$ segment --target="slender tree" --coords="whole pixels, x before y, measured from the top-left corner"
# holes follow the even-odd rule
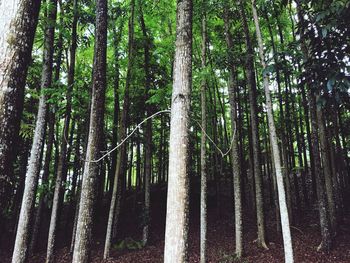
[[[85,161],[84,172],[82,181],[81,194],[75,241],[72,262],[77,263],[84,263],[89,261],[90,245],[92,238],[92,233],[94,209],[94,204],[97,192],[98,163],[95,162],[101,155],[100,149],[103,129],[104,125],[104,121],[106,78],[106,61],[107,39],[107,0],[96,0],[95,45],[93,70],[92,91],[90,117],[90,124],[88,140]]]
[[[264,72],[263,80],[264,88],[265,92],[267,113],[268,118],[269,130],[270,141],[272,150],[273,159],[275,168],[277,185],[279,201],[280,213],[282,228],[283,240],[284,244],[285,260],[286,263],[290,263],[294,262],[293,255],[293,251],[288,212],[284,182],[283,181],[282,169],[280,156],[280,152],[278,144],[278,140],[273,113],[271,96],[270,92],[269,83],[269,79],[268,74]],[[258,42],[259,49],[259,53],[262,66],[265,72],[267,67],[265,60],[265,56],[263,47],[263,43],[256,6],[255,0],[252,0],[252,4],[253,16],[256,29],[256,33]]]
[[[53,202],[52,206],[47,249],[46,262],[49,263],[54,261],[54,255],[56,236],[57,230],[58,210],[60,206],[60,198],[62,190],[62,184],[64,183],[67,161],[67,148],[71,115],[72,101],[72,93],[74,84],[75,66],[75,62],[77,43],[77,23],[78,19],[77,10],[77,0],[74,0],[73,5],[73,15],[72,32],[70,52],[70,60],[68,74],[67,90],[66,99],[65,118],[64,122],[60,150],[61,148],[58,165],[54,194]]]
[[[150,215],[150,188],[152,173],[152,119],[148,119],[146,123],[145,138],[145,159],[144,192],[144,219],[145,224],[143,228],[143,245],[146,245],[149,239]],[[145,100],[149,99],[149,92],[151,89],[152,82],[151,84],[150,59],[150,48],[151,42],[149,34],[148,34],[141,6],[140,9],[140,22],[143,34],[144,40],[144,61],[145,81],[145,85],[146,91]],[[151,106],[148,103],[146,106],[146,114],[148,117],[151,116],[152,112]],[[140,178],[138,171],[137,177]]]
[[[169,153],[169,167],[168,184],[167,207],[164,256],[164,262],[168,263],[175,262],[187,262],[188,228],[188,215],[189,181],[187,164],[188,144],[188,130],[190,99],[190,94],[192,78],[192,0],[177,1],[177,17],[175,55],[173,77],[173,83],[170,130]]]
[[[127,158],[127,144],[123,143],[120,148],[118,152],[115,173],[113,183],[113,189],[109,211],[106,234],[104,252],[104,259],[107,259],[110,255],[111,246],[112,242],[112,238],[116,231],[112,228],[117,225],[119,216],[121,197],[121,188],[122,176],[124,173],[123,168],[123,161],[125,164],[125,158]],[[128,28],[128,59],[127,74],[125,86],[124,100],[120,126],[119,131],[119,137],[122,141],[126,136],[127,130],[130,99],[130,89],[132,73],[132,69],[134,53],[134,20],[135,4],[135,0],[132,0],[130,4],[130,14]]]
[[[247,51],[246,56],[246,71],[248,88],[249,94],[249,98],[251,129],[251,136],[253,156],[253,163],[254,167],[250,167],[254,170],[255,193],[257,217],[258,233],[258,237],[257,242],[260,247],[267,249],[265,234],[265,222],[264,211],[263,194],[262,179],[260,159],[259,127],[258,122],[258,117],[257,94],[255,73],[254,58],[254,53],[249,29],[246,15],[244,5],[245,1],[240,0],[239,4],[240,6],[240,11],[245,39]]]
[[[28,247],[28,241],[30,230],[30,222],[33,210],[37,185],[41,162],[41,150],[43,146],[45,138],[46,118],[48,111],[48,106],[46,89],[50,87],[52,83],[53,60],[54,46],[55,24],[57,12],[57,0],[50,0],[48,7],[48,21],[45,33],[44,54],[44,58],[42,72],[41,87],[41,91],[34,135],[29,161],[29,165],[27,170],[25,187],[24,189],[23,198],[17,231],[12,261],[14,263],[24,262],[26,259]]]
[[[207,65],[207,44],[206,5],[206,1],[204,0],[202,4],[203,11],[202,18],[202,40],[201,61],[201,65],[203,73],[204,73],[201,85],[201,123],[202,129],[201,134],[200,157],[201,190],[200,199],[200,262],[203,263],[207,262],[207,185],[206,160],[206,120],[207,116],[206,103],[206,95],[207,83],[205,74]]]
[[[235,234],[236,248],[235,253],[237,258],[241,258],[243,254],[243,240],[242,214],[241,173],[241,165],[239,159],[239,151],[238,144],[237,127],[238,119],[237,112],[238,108],[236,94],[237,94],[236,89],[238,90],[236,79],[236,72],[234,60],[233,55],[233,43],[232,36],[230,30],[230,23],[229,14],[226,10],[224,14],[225,29],[226,41],[228,52],[227,51],[228,57],[227,57],[229,69],[229,94],[231,122],[231,130],[233,138],[231,154],[232,154],[232,167],[234,194],[234,200],[235,222]]]

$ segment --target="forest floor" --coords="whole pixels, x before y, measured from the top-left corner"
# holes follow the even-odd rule
[[[316,209],[310,209],[297,216],[299,222],[292,227],[293,243],[295,262],[327,262],[331,263],[342,262],[350,262],[350,215],[348,214],[344,217],[334,242],[333,249],[330,253],[316,252],[317,247],[320,242],[320,234],[317,213]],[[103,248],[104,242],[103,237],[106,226],[104,220],[100,220],[95,229],[95,234],[97,238],[92,245],[91,262],[104,262],[112,263],[123,262],[127,263],[148,262],[152,263],[163,262],[164,235],[165,225],[165,194],[153,194],[152,219],[152,224],[150,242],[145,248],[120,249],[115,246],[109,260],[103,261]],[[231,217],[232,212],[229,206],[229,198],[220,197],[221,208],[214,207],[215,201],[209,204],[208,217],[209,221],[208,232],[208,262],[215,262],[222,263],[237,262],[233,256],[234,248],[234,230]],[[239,262],[264,263],[284,262],[283,245],[281,235],[277,234],[275,221],[267,219],[267,234],[269,250],[263,250],[257,247],[255,242],[256,236],[255,215],[251,212],[245,210],[244,221],[244,237],[245,257]],[[137,240],[140,240],[142,231],[138,226],[139,216],[135,214],[133,209],[124,209],[119,228],[119,242],[138,244]],[[199,262],[199,210],[194,207],[199,207],[197,198],[192,198],[191,206],[189,238],[189,262]],[[69,252],[69,239],[61,239],[56,256],[56,263],[71,262],[71,256]],[[38,263],[45,262],[45,238],[43,237],[40,252],[29,259],[29,263]],[[0,263],[10,263],[11,251],[0,252]],[[140,205],[140,202],[130,201],[129,207]],[[267,214],[268,219],[273,218],[273,211]]]

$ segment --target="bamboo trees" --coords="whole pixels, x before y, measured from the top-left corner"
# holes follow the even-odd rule
[[[173,77],[172,106],[171,111],[169,158],[168,192],[167,201],[166,228],[165,237],[164,262],[168,263],[173,262],[187,262],[188,216],[188,194],[189,182],[187,166],[188,140],[188,123],[189,119],[190,95],[192,76],[192,0],[183,0],[177,2],[177,11],[176,44]]]
[[[273,113],[271,96],[269,86],[269,80],[268,75],[265,71],[267,66],[265,60],[262,37],[257,13],[255,0],[252,0],[252,4],[253,16],[256,29],[256,33],[258,42],[259,50],[259,54],[262,66],[264,70],[263,82],[264,86],[266,101],[267,114],[268,118],[270,141],[271,145],[274,164],[275,168],[277,185],[279,202],[280,212],[284,246],[285,258],[285,262],[294,262],[293,255],[293,251],[292,244],[289,221],[288,210],[286,201],[286,197],[285,188],[283,180],[282,169],[280,155],[280,151],[278,145],[278,139],[274,119]]]
[[[97,190],[98,163],[95,162],[101,155],[100,151],[104,120],[106,79],[106,61],[107,39],[107,0],[96,0],[96,7],[95,44],[93,71],[92,94],[90,117],[90,123],[88,141],[85,160],[84,172],[82,182],[80,203],[75,242],[72,262],[77,263],[84,263],[89,261],[89,249],[92,237],[93,214],[94,203]]]

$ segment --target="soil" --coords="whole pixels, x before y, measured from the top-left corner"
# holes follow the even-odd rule
[[[270,208],[267,214],[267,223],[266,230],[269,250],[259,249],[255,243],[256,235],[255,217],[253,211],[245,209],[244,214],[244,241],[245,255],[241,261],[236,261],[234,257],[234,231],[230,197],[220,197],[219,207],[215,199],[209,199],[208,218],[208,262],[219,262],[226,263],[230,262],[273,263],[284,262],[283,246],[281,234],[277,232],[274,217],[274,210]],[[320,241],[320,232],[316,207],[312,207],[295,214],[295,222],[291,230],[292,234],[295,262],[318,262],[323,263],[350,262],[350,213],[346,214],[342,217],[337,235],[334,239],[333,248],[329,253],[316,251]],[[104,236],[106,225],[107,207],[100,211],[101,215],[96,225],[94,233],[95,239],[91,247],[91,262],[121,262],[125,263],[146,262],[152,263],[163,262],[163,257],[165,222],[165,204],[166,196],[164,190],[152,193],[152,221],[150,242],[145,248],[117,249],[115,245],[110,259],[106,261],[102,261],[103,253]],[[142,233],[141,228],[136,226],[142,221],[136,211],[140,211],[141,202],[130,195],[124,206],[119,227],[119,239],[116,243],[120,244],[121,240],[138,244]],[[189,262],[199,262],[199,205],[198,196],[194,195],[191,199],[190,226],[189,235]],[[56,263],[71,262],[71,255],[69,251],[70,236],[66,237],[59,237],[59,247],[56,253]],[[29,259],[28,263],[38,263],[45,262],[45,233],[42,233],[41,243],[37,254]],[[0,263],[11,262],[11,241],[0,253]],[[68,226],[72,227],[72,222],[66,222]],[[61,231],[61,235],[65,233],[70,231]]]

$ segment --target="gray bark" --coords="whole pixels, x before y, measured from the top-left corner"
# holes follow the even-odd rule
[[[65,118],[64,123],[61,141],[61,150],[59,158],[55,187],[52,207],[50,223],[48,238],[47,253],[46,258],[46,263],[50,263],[54,261],[54,254],[57,228],[58,210],[60,206],[59,202],[62,190],[66,175],[67,170],[65,166],[67,165],[67,148],[71,115],[72,101],[72,93],[74,84],[75,66],[75,57],[77,45],[77,23],[78,19],[77,14],[77,0],[74,0],[73,5],[74,14],[73,18],[72,31],[72,40],[70,50],[70,61],[69,65],[68,78],[66,100]]]
[[[235,75],[235,70],[233,54],[232,55],[233,47],[233,43],[232,36],[230,32],[230,20],[226,11],[225,13],[225,27],[226,41],[228,52],[229,78],[229,94],[231,122],[231,128],[232,136],[236,136],[233,138],[232,151],[231,149],[232,159],[233,185],[234,189],[234,200],[235,222],[235,241],[236,247],[235,254],[238,259],[242,257],[243,253],[243,234],[242,211],[242,205],[241,182],[241,167],[239,159],[239,153],[237,133],[237,124],[238,120],[237,113],[238,107],[236,97],[236,90]]]
[[[18,225],[12,261],[14,263],[24,262],[27,255],[30,224],[35,200],[36,188],[39,174],[41,149],[44,143],[45,136],[46,118],[48,110],[47,96],[44,90],[45,89],[51,86],[52,80],[53,59],[54,45],[55,24],[57,11],[57,0],[50,0],[51,7],[48,13],[48,18],[51,23],[48,23],[45,34],[44,53],[44,58],[42,71],[41,88],[41,92],[34,136],[33,142],[30,155],[29,163],[26,176],[26,180],[21,209]]]
[[[188,226],[189,220],[188,216],[189,182],[187,162],[188,146],[188,134],[191,84],[192,80],[192,0],[183,0],[177,2],[177,19],[175,51],[175,55],[173,77],[173,85],[171,109],[170,137],[169,146],[169,166],[168,183],[167,206],[164,256],[164,263],[181,262],[187,262],[188,230]]]
[[[13,165],[16,155],[16,145],[19,140],[19,134],[21,117],[23,109],[24,97],[24,90],[27,73],[31,57],[33,42],[37,24],[41,1],[19,0],[5,0],[0,2],[0,125],[0,212],[0,221],[2,218],[2,213],[6,211],[9,203],[14,184],[13,169]]]
[[[102,144],[101,142],[104,124],[105,97],[106,81],[106,60],[107,38],[107,0],[97,0],[96,5],[95,45],[94,57],[92,90],[89,133],[85,161],[84,172],[82,180],[81,194],[75,239],[72,263],[84,263],[89,261],[90,247],[92,239],[92,231],[95,199],[97,194],[97,184],[99,164],[91,161],[98,159],[101,155],[100,148]]]
[[[143,239],[142,241],[144,246],[146,245],[149,240],[150,216],[150,189],[152,174],[152,119],[149,119],[146,124],[145,137],[145,161],[144,200],[144,216]],[[141,26],[144,38],[144,62],[145,80],[145,84],[146,92],[145,101],[149,99],[149,92],[151,88],[152,83],[151,83],[150,60],[150,47],[151,41],[148,35],[141,7],[140,14]],[[152,113],[151,106],[147,104],[146,107],[146,112],[147,116],[151,116]],[[141,176],[136,176],[139,178]]]
[[[107,227],[106,234],[103,259],[109,258],[111,249],[112,239],[115,234],[113,231],[117,221],[119,216],[121,196],[121,184],[122,180],[121,176],[123,175],[122,164],[126,156],[126,143],[124,143],[118,150],[116,166],[114,178],[113,183],[113,189],[110,206],[108,217]],[[129,100],[129,91],[132,73],[132,69],[134,52],[133,41],[134,43],[134,18],[135,0],[132,0],[130,4],[130,10],[128,40],[128,53],[129,57],[128,61],[126,82],[125,87],[124,101],[120,127],[119,132],[119,138],[123,139],[126,137],[128,120]]]
[[[278,146],[278,139],[274,119],[273,113],[271,96],[269,86],[269,79],[268,74],[264,74],[263,79],[266,101],[269,128],[270,136],[270,140],[275,168],[279,202],[281,220],[283,240],[284,244],[285,260],[286,263],[290,263],[294,262],[293,255],[292,241],[291,236],[289,220],[286,198],[285,188],[283,180],[282,169],[280,155],[280,150]],[[256,29],[256,33],[258,41],[260,58],[263,68],[266,69],[267,65],[266,66],[264,51],[263,46],[263,42],[257,13],[255,0],[252,0],[252,8],[254,21]]]
[[[207,113],[206,106],[206,90],[207,88],[206,77],[204,74],[201,86],[201,123],[202,129],[201,134],[200,157],[200,167],[201,181],[200,204],[200,262],[205,263],[207,260],[207,185],[206,160],[206,117]],[[205,4],[205,0],[204,1],[203,5],[202,24],[202,43],[201,66],[204,73],[207,65],[207,29],[206,23]]]
[[[247,49],[246,67],[247,81],[249,92],[249,98],[251,117],[251,134],[252,138],[253,158],[254,170],[255,192],[256,209],[257,215],[258,237],[257,242],[260,247],[267,249],[265,234],[265,225],[264,210],[263,195],[262,178],[261,169],[260,154],[259,131],[258,118],[257,95],[255,75],[254,58],[254,54],[247,19],[244,8],[243,2],[244,1],[240,0],[240,11],[243,27]]]

